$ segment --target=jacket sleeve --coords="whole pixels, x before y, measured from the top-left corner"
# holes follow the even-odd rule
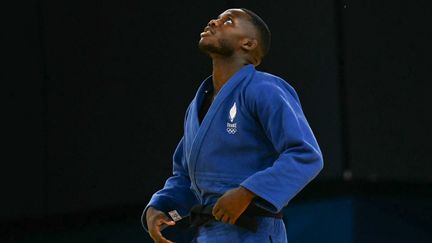
[[[271,80],[262,82],[248,88],[246,95],[246,103],[251,112],[256,118],[261,125],[267,137],[273,145],[275,150],[279,156],[274,162],[273,165],[252,175],[242,182],[241,185],[253,192],[258,196],[257,205],[275,213],[278,212],[315,177],[323,167],[323,160],[321,152],[313,133],[304,115],[297,95],[294,89],[282,80]]]
[[[166,213],[172,210],[176,210],[183,217],[189,214],[189,211],[192,206],[197,203],[197,200],[190,188],[191,182],[188,174],[187,165],[184,159],[183,142],[183,137],[177,146],[173,156],[173,175],[167,179],[163,188],[155,193],[153,195],[144,210],[141,219],[142,224],[145,230],[148,231],[145,214],[148,208],[153,207]]]

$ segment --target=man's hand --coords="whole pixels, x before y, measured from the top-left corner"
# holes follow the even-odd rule
[[[240,186],[240,187],[232,189],[224,193],[224,195],[219,198],[213,208],[212,214],[216,219],[221,221],[225,223],[234,224],[240,216],[247,208],[251,202],[255,195],[254,193],[245,188]]]
[[[173,243],[173,242],[167,239],[162,236],[161,231],[162,230],[167,227],[175,225],[175,222],[168,218],[165,213],[161,211],[151,207],[150,206],[147,210],[146,215],[146,220],[149,234],[154,241],[156,243]]]

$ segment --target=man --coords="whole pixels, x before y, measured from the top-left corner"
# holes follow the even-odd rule
[[[212,59],[213,68],[212,75],[204,80],[187,110],[184,125],[184,134],[175,151],[173,158],[173,176],[167,179],[164,188],[153,195],[143,214],[143,224],[155,242],[172,242],[161,234],[163,228],[175,225],[177,218],[188,216],[193,205],[210,205],[213,219],[198,227],[194,242],[222,242],[226,240],[233,242],[287,242],[284,223],[280,216],[281,211],[295,195],[319,173],[323,166],[321,151],[302,111],[299,99],[294,89],[282,79],[271,74],[255,70],[268,51],[270,43],[270,32],[263,20],[250,10],[244,9],[228,9],[216,19],[211,20],[200,35],[199,48]],[[253,230],[237,225],[241,218],[252,215],[257,227]]]

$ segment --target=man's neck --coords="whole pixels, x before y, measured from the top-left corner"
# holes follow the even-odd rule
[[[213,69],[212,76],[213,80],[214,94],[217,94],[224,84],[239,70],[243,67],[248,64],[244,60],[218,59],[213,59]]]

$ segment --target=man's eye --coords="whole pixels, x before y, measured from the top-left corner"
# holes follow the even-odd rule
[[[233,23],[232,19],[228,18],[230,19],[225,20],[224,24],[232,24]]]

